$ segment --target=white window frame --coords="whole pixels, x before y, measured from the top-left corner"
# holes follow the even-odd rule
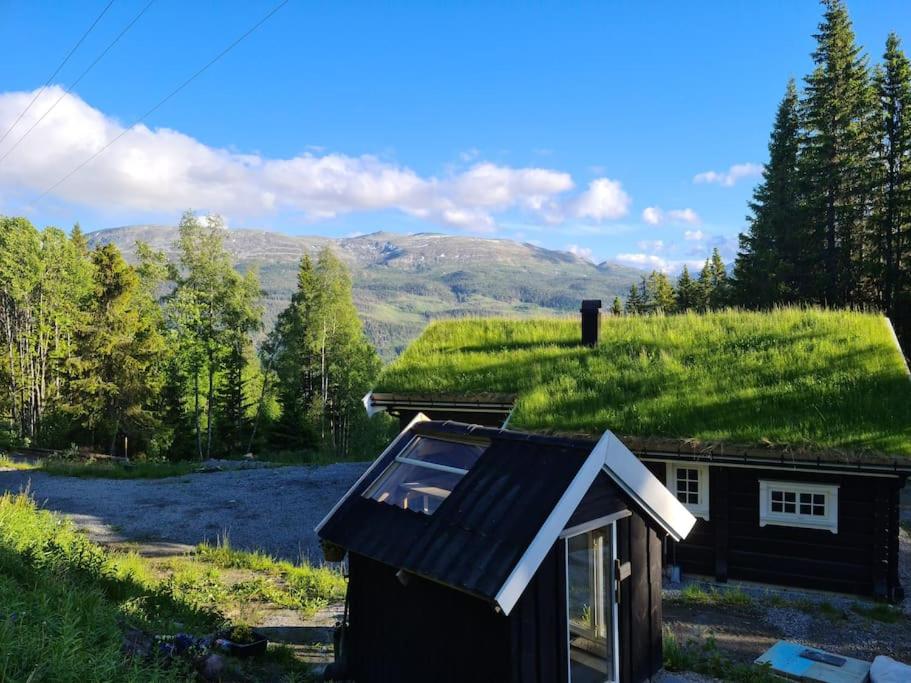
[[[838,484],[820,484],[771,480],[759,480],[759,523],[760,527],[772,525],[827,530],[834,534],[838,534]],[[799,510],[799,497],[801,493],[812,494],[821,494],[825,496],[825,516],[818,516],[796,513],[780,512],[772,512],[771,507],[771,494],[773,490],[777,491],[792,492],[796,494],[796,509]]]
[[[688,462],[666,462],[666,486],[673,496],[694,516],[710,522],[709,466],[704,464]],[[698,504],[685,503],[677,498],[677,469],[690,469],[698,471]]]

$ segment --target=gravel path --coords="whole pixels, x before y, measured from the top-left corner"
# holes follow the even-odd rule
[[[203,541],[215,542],[220,535],[228,535],[232,546],[247,550],[259,549],[287,560],[311,559],[317,563],[322,557],[313,528],[362,473],[368,463],[338,463],[324,467],[302,466],[196,474],[153,480],[118,480],[63,477],[32,471],[0,471],[0,490],[20,491],[28,488],[41,506],[70,516],[96,540],[104,542],[140,541],[144,552],[170,554]]]

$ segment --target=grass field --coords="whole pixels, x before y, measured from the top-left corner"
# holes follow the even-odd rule
[[[179,664],[165,668],[152,661],[129,660],[121,650],[126,629],[138,629],[147,634],[172,635],[180,631],[202,636],[228,624],[245,626],[238,615],[251,614],[254,607],[288,607],[310,611],[344,594],[344,578],[332,569],[290,565],[259,554],[242,553],[229,547],[202,549],[190,556],[150,560],[132,553],[114,552],[92,543],[68,521],[41,509],[26,494],[0,496],[0,681],[166,681],[193,680],[193,673]],[[294,659],[286,648],[272,646],[264,661],[246,665],[243,680],[308,681],[308,668]],[[221,574],[228,556],[235,565],[246,563],[250,570]]]
[[[534,320],[474,319],[433,323],[381,376],[376,392],[472,396],[487,393],[515,394],[518,398],[511,425],[532,430],[599,435],[606,428],[624,436],[691,438],[742,445],[779,445],[911,456],[911,385],[901,353],[895,346],[885,318],[872,314],[784,308],[768,313],[730,311],[698,315],[604,318],[599,345],[594,350],[580,345],[577,317]]]

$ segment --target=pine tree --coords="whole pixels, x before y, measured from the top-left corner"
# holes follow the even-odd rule
[[[842,0],[822,0],[825,7],[824,18],[816,35],[817,45],[812,55],[816,67],[806,80],[806,94],[801,106],[804,138],[800,161],[801,189],[805,197],[807,225],[814,237],[806,263],[817,265],[818,279],[812,297],[837,307],[861,301],[865,251],[865,223],[870,208],[875,106],[866,57],[857,45],[848,12]]]
[[[623,315],[623,302],[619,296],[615,296],[612,303],[611,308],[611,312],[613,316],[617,317]]]
[[[680,313],[698,309],[699,299],[699,294],[697,290],[697,284],[692,278],[685,263],[680,276],[678,279],[676,291],[676,310]]]
[[[908,281],[908,271],[911,266],[911,64],[901,49],[898,37],[891,33],[887,40],[883,67],[877,70],[874,78],[880,109],[878,138],[881,146],[880,183],[872,233],[872,272],[877,284],[879,304],[887,314],[893,317],[902,312],[911,300],[902,298]]]
[[[755,189],[750,204],[749,229],[739,237],[740,249],[734,265],[734,298],[739,305],[752,308],[768,308],[779,303],[789,303],[799,300],[808,288],[804,281],[810,265],[804,262],[803,253],[812,236],[807,234],[801,216],[798,175],[800,135],[796,83],[791,79],[777,112],[769,145],[769,160],[764,169],[762,182]]]
[[[72,409],[97,438],[107,438],[111,453],[115,453],[117,436],[121,433],[148,432],[156,424],[151,410],[160,386],[160,364],[165,348],[161,334],[158,309],[147,301],[138,276],[133,268],[126,263],[115,245],[107,244],[93,252],[94,287],[90,317],[85,319],[78,335],[78,353],[71,363],[74,378],[72,382]]]
[[[636,315],[642,313],[642,299],[640,295],[639,287],[634,282],[630,287],[625,304],[625,313],[628,315]]]
[[[648,298],[651,304],[651,312],[656,313],[673,314],[676,310],[676,295],[673,287],[668,277],[665,273],[657,271],[652,271],[647,280],[646,285],[648,294]]]

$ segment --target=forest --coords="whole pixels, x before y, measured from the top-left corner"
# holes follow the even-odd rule
[[[869,56],[858,46],[845,4],[840,0],[826,0],[823,19],[817,30],[812,72],[805,77],[802,92],[793,79],[788,82],[774,120],[763,178],[755,189],[730,278],[715,254],[694,283],[685,269],[675,289],[665,276],[655,272],[628,296],[625,308],[631,312],[701,310],[731,305],[760,310],[782,305],[813,305],[881,311],[890,317],[905,340],[911,337],[911,65],[895,33],[887,37],[881,62],[871,66]]]
[[[225,229],[219,217],[199,217],[188,211],[180,222],[176,263],[143,244],[137,244],[138,263],[130,265],[112,243],[91,250],[78,224],[69,235],[51,226],[38,231],[27,219],[0,217],[0,411],[9,418],[0,435],[0,446],[13,444],[60,448],[76,445],[112,455],[178,459],[235,456],[265,448],[348,456],[384,429],[382,421],[369,424],[360,403],[380,367],[380,359],[366,338],[352,301],[350,275],[329,249],[300,261],[297,290],[272,331],[263,337],[263,298],[256,271],[238,273],[224,246]]]

